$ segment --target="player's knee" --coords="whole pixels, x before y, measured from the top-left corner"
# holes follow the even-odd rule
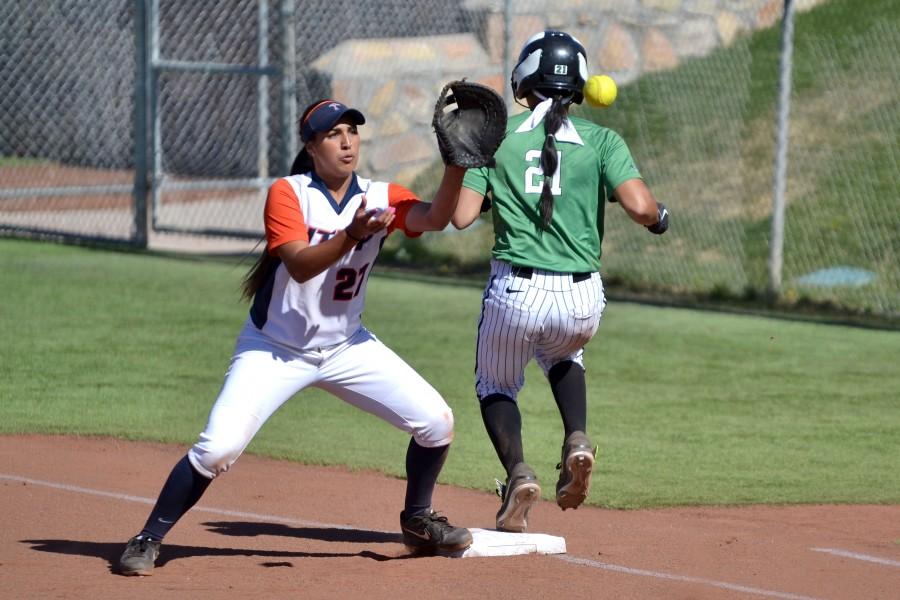
[[[508,394],[500,393],[495,392],[479,398],[479,403],[482,408],[492,405],[498,402],[509,402],[516,403],[516,398]]]
[[[228,470],[241,454],[242,449],[232,446],[223,446],[198,443],[193,446],[188,453],[188,457],[195,469],[202,474],[210,478],[214,478]]]
[[[448,406],[433,417],[428,423],[414,431],[413,435],[417,443],[424,447],[436,447],[448,445],[452,442],[454,435],[454,417],[451,409]]]
[[[476,395],[481,406],[483,407],[488,404],[491,404],[498,401],[508,401],[517,403],[517,396],[520,388],[515,386],[502,386],[494,384],[486,385],[476,385]]]

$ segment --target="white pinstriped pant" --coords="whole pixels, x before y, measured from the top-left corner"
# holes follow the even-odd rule
[[[524,371],[530,359],[535,358],[545,375],[556,364],[563,361],[574,361],[583,367],[583,348],[596,332],[606,303],[600,273],[593,273],[583,281],[573,282],[573,275],[533,269],[530,279],[517,276],[515,267],[499,260],[492,260],[490,278],[485,289],[478,331],[476,359],[476,393],[479,399],[492,394],[503,394],[515,400],[524,383]]]

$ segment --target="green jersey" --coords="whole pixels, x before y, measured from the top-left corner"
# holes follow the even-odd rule
[[[492,252],[493,257],[517,266],[527,266],[557,272],[599,272],[606,198],[614,189],[627,180],[641,177],[625,141],[615,132],[578,117],[569,117],[568,123],[555,135],[559,166],[552,179],[553,213],[548,229],[543,228],[539,205],[544,176],[539,162],[545,136],[543,120],[535,123],[530,111],[509,118],[505,138],[495,155],[496,166],[467,170],[464,186],[492,197],[492,212],[495,242]]]

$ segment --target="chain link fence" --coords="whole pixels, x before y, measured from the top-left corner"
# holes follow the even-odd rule
[[[425,198],[435,186],[438,156],[429,125],[433,103],[443,82],[465,76],[508,94],[508,74],[521,43],[534,32],[553,27],[571,32],[587,46],[590,72],[611,74],[620,86],[619,100],[609,109],[578,108],[578,114],[623,133],[650,187],[673,211],[673,230],[664,237],[648,236],[615,205],[608,205],[603,262],[607,284],[671,295],[762,299],[772,287],[771,252],[782,0],[610,0],[606,1],[402,0],[362,3],[355,0],[229,0],[183,3],[176,0],[49,0],[39,3],[7,0],[0,9],[0,234],[161,245],[179,235],[187,248],[204,248],[209,239],[257,240],[262,234],[261,212],[267,186],[285,173],[297,149],[296,118],[308,103],[334,96],[364,111],[361,173],[406,184]],[[898,134],[897,68],[900,23],[888,0],[875,0],[861,12],[848,0],[797,0],[786,178],[783,261],[777,289],[784,303],[824,303],[895,319],[900,316]],[[388,241],[385,259],[463,270],[485,265],[490,247],[490,224],[481,220],[470,230]]]
[[[673,208],[673,236],[650,241],[628,223],[621,210],[606,210],[610,217],[604,249],[607,274],[625,284],[666,293],[761,300],[772,290],[773,170],[776,163],[776,97],[780,31],[776,28],[736,40],[731,45],[672,70],[644,76],[621,90],[621,112],[594,112],[593,118],[623,132],[656,194]],[[854,23],[833,6],[826,5],[814,13],[797,16],[787,141],[786,199],[783,258],[777,292],[782,303],[799,307],[842,308],[894,318],[900,317],[900,170],[897,163],[900,134],[897,64],[900,21],[889,22],[875,16]]]
[[[892,23],[880,22],[867,29],[864,37],[840,33],[832,35],[804,31],[796,47],[794,99],[797,107],[792,113],[790,131],[789,202],[785,218],[784,293],[790,298],[807,296],[837,305],[862,307],[874,313],[900,316],[900,132],[900,18]]]
[[[79,239],[130,242],[135,234],[135,217],[133,205],[134,97],[135,50],[132,4],[125,2],[75,2],[60,0],[35,3],[14,1],[0,2],[0,153],[0,231],[33,235],[59,235]]]

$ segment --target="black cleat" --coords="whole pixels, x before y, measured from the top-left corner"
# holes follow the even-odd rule
[[[434,511],[406,518],[403,511],[400,517],[403,542],[408,547],[425,552],[455,552],[464,550],[472,544],[473,540],[471,533],[468,529],[451,525],[446,517]]]

